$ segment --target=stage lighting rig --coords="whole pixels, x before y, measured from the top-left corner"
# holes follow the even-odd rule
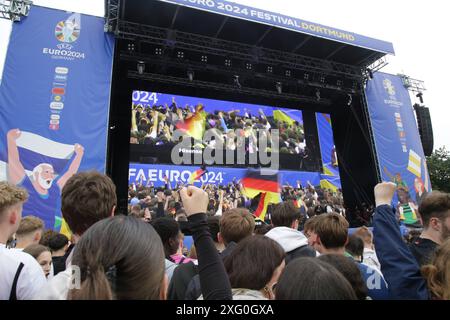
[[[0,18],[8,19],[14,22],[21,21],[22,17],[27,17],[31,8],[32,1],[26,0],[4,0],[0,2]]]
[[[282,83],[280,82],[276,82],[276,89],[278,93],[278,94],[282,94]]]
[[[353,98],[352,94],[348,94],[348,100],[347,105],[350,106],[352,105]]]
[[[190,82],[193,82],[194,78],[195,75],[193,70],[188,70],[187,73],[188,78]]]
[[[145,67],[145,62],[143,61],[138,61],[137,64],[137,68],[138,74],[142,75],[143,73],[144,75]]]
[[[177,58],[182,59],[184,59],[184,52],[182,51],[178,51],[177,54]]]
[[[242,84],[241,86],[239,79],[239,75],[234,75],[233,79],[234,85],[240,89],[242,88]]]
[[[424,93],[420,92],[415,96],[418,98],[419,98],[421,104],[423,104],[424,103],[423,94]]]

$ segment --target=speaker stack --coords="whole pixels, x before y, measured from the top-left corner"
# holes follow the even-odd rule
[[[425,156],[431,156],[433,149],[434,144],[432,124],[429,109],[425,107],[415,103],[414,108],[416,113],[419,133],[423,147]]]

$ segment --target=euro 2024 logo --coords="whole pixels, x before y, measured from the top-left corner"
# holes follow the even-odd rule
[[[86,57],[85,52],[73,51],[73,44],[79,39],[81,30],[81,14],[77,13],[74,13],[65,20],[59,21],[56,26],[54,31],[55,37],[60,43],[56,44],[57,49],[53,48],[43,48],[43,54],[50,55],[52,59],[62,59],[66,60],[85,59]]]
[[[395,87],[392,82],[391,80],[387,79],[386,78],[383,82],[383,86],[389,95],[391,99],[396,100],[395,94],[396,95]]]
[[[57,45],[61,49],[66,49],[71,50],[72,46],[68,43],[73,43],[79,38],[81,29],[79,21],[79,16],[75,14],[71,16],[66,20],[58,22],[55,29],[55,36],[57,40],[64,43]]]

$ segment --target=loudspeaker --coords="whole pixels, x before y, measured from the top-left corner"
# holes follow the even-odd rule
[[[429,109],[425,107],[415,103],[414,108],[416,113],[419,133],[424,151],[425,156],[431,156],[433,149],[434,144],[432,124]]]

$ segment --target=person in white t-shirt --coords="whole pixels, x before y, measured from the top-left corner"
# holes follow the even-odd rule
[[[26,190],[6,182],[0,182],[0,300],[29,300],[35,297],[37,294],[46,283],[46,279],[42,269],[34,258],[28,254],[18,250],[5,248],[9,237],[17,231],[22,215],[23,204],[28,198],[28,194]]]
[[[112,180],[104,174],[93,171],[77,173],[69,179],[62,190],[61,203],[62,214],[73,234],[73,243],[76,244],[84,233],[90,226],[103,219],[113,216],[117,202],[116,189]],[[77,277],[79,268],[72,266],[72,260],[74,251],[73,247],[66,260],[66,270],[60,272],[50,280],[34,299],[39,300],[66,300],[70,289],[78,287]]]
[[[44,221],[37,217],[30,215],[21,219],[18,229],[16,233],[16,244],[15,249],[23,249],[31,245],[39,244],[43,234],[44,230]]]
[[[373,233],[366,227],[364,226],[357,229],[354,234],[362,239],[364,243],[363,259],[363,263],[369,266],[378,270],[379,271],[381,270],[381,266],[376,254],[373,242]]]

